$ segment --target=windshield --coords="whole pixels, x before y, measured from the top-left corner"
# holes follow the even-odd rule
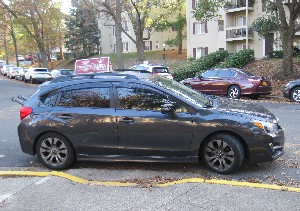
[[[172,80],[169,80],[165,78],[161,77],[154,77],[153,80],[154,83],[164,88],[169,90],[176,95],[186,99],[188,101],[201,107],[209,105],[209,100],[205,95],[198,92],[189,88],[184,85]]]

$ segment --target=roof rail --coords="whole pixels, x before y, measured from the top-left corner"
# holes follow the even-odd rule
[[[88,79],[136,79],[138,80],[139,78],[133,75],[127,74],[121,74],[108,72],[106,73],[102,73],[84,74],[80,74],[64,76],[60,76],[55,78],[50,81],[50,84],[55,83],[67,81],[77,80]]]

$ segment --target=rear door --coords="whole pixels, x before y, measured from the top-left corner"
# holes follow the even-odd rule
[[[60,94],[58,102],[52,112],[52,116],[58,126],[59,130],[69,138],[75,147],[77,154],[95,156],[100,155],[117,154],[118,149],[117,144],[116,121],[114,117],[115,109],[111,107],[111,91],[110,84],[99,84],[93,83],[92,85],[84,86],[76,86],[62,90]]]

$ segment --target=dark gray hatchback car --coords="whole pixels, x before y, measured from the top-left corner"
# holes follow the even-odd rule
[[[252,162],[272,161],[283,155],[284,133],[275,116],[266,109],[260,106],[236,100],[209,97],[193,90],[179,83],[160,77],[142,80],[135,76],[126,74],[109,74],[77,75],[57,78],[40,86],[38,90],[28,98],[21,97],[13,99],[23,105],[20,111],[21,122],[17,129],[22,151],[31,155],[36,155],[47,168],[58,170],[71,166],[75,160],[108,161],[177,162],[197,162],[202,161],[211,170],[218,173],[230,173],[238,169],[246,159]]]

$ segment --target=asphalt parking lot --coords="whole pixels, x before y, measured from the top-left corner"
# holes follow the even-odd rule
[[[59,209],[66,210],[196,210],[282,210],[286,209],[293,210],[300,210],[300,135],[298,131],[300,120],[300,105],[292,103],[255,102],[264,106],[270,110],[279,118],[286,135],[285,155],[272,163],[265,163],[253,165],[246,163],[237,173],[230,175],[219,175],[206,170],[202,165],[192,164],[130,163],[108,163],[78,162],[69,170],[62,172],[52,172],[40,165],[36,157],[23,154],[19,146],[16,128],[19,122],[19,105],[10,101],[11,97],[21,94],[26,96],[35,91],[38,85],[26,84],[0,76],[0,187],[0,208],[4,210],[38,210],[42,209],[49,210]]]

